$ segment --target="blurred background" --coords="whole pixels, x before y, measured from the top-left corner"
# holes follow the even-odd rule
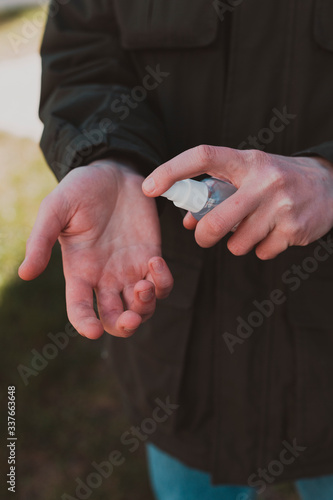
[[[17,269],[24,257],[25,243],[34,222],[40,202],[56,185],[55,177],[46,165],[38,146],[42,125],[38,118],[38,105],[40,85],[40,63],[39,50],[48,8],[46,2],[27,0],[0,0],[0,315],[1,445],[0,449],[1,477],[1,498],[18,498],[22,500],[47,500],[76,497],[77,477],[84,481],[93,470],[92,463],[105,461],[113,450],[120,449],[126,461],[86,497],[95,500],[152,500],[145,464],[143,444],[133,453],[129,453],[120,442],[120,437],[131,425],[123,415],[120,390],[113,375],[108,350],[108,335],[96,341],[64,334],[67,322],[60,248],[56,245],[48,269],[33,282],[22,282],[17,275]],[[16,495],[8,492],[5,477],[8,471],[6,442],[7,432],[7,386],[16,386],[16,430],[17,442]],[[298,500],[291,484],[284,484],[269,489],[259,498],[269,500]],[[54,338],[63,339],[63,348],[55,346]]]

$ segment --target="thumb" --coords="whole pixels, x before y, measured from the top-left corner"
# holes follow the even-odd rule
[[[60,198],[52,192],[41,202],[35,223],[26,244],[26,252],[24,260],[19,268],[18,273],[21,279],[26,280],[32,280],[41,274],[45,269],[50,259],[52,249],[61,231],[65,226],[67,222],[64,206],[61,202]]]

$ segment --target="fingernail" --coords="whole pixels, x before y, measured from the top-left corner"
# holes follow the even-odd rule
[[[130,334],[132,334],[137,330],[135,329],[126,329],[125,327],[124,331]]]
[[[153,297],[153,291],[150,289],[145,291],[139,292],[139,298],[144,302],[149,302]]]
[[[143,185],[142,185],[145,191],[148,192],[152,192],[155,188],[156,187],[155,182],[153,178],[154,177],[148,177],[148,178],[144,180]]]
[[[164,269],[164,264],[162,260],[160,259],[158,259],[152,262],[152,264],[153,270],[157,273],[161,273]]]

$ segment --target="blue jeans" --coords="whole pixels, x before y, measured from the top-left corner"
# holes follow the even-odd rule
[[[148,465],[153,491],[157,500],[253,500],[257,498],[256,492],[253,488],[245,486],[230,485],[226,486],[221,485],[217,486],[211,485],[209,474],[199,470],[191,468],[149,443],[146,447],[147,453]],[[297,489],[302,500],[333,500],[333,475],[315,478],[298,480],[295,483]]]

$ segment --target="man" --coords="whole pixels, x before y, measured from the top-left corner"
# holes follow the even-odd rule
[[[45,269],[54,243],[58,237],[62,247],[68,317],[80,334],[97,339],[105,330],[112,335],[112,356],[138,433],[145,418],[153,421],[148,453],[153,485],[158,499],[199,498],[250,499],[276,480],[295,480],[303,499],[333,499],[333,409],[331,352],[333,347],[331,288],[333,278],[331,229],[333,225],[333,147],[332,128],[333,42],[331,28],[333,9],[331,0],[228,1],[186,0],[75,0],[52,3],[42,48],[43,70],[41,117],[46,125],[40,147],[61,183],[42,203],[19,275],[24,279],[33,279]],[[186,228],[195,230],[195,237],[181,226],[182,213],[168,202],[157,209],[154,199],[179,179],[205,174],[229,180],[239,191],[208,214],[197,224],[189,213],[183,221]],[[93,309],[93,289],[97,298],[99,320]],[[223,238],[239,223],[234,235]],[[156,169],[141,189],[142,180]]]

